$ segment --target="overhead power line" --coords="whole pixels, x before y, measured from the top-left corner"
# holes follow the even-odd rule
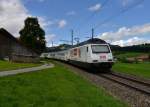
[[[81,28],[82,30],[83,26],[88,25],[90,20],[92,20],[93,17],[97,14],[102,11],[102,10],[107,4],[110,0],[105,0],[101,5],[101,11],[96,11],[91,14],[91,15],[77,25],[80,25],[80,28],[76,30],[80,31],[79,32],[78,36],[79,34],[80,36]],[[82,29],[81,27],[82,25]]]
[[[89,17],[86,17],[88,18],[84,20],[84,23],[87,24],[88,21],[89,23],[89,19],[90,21],[94,16],[100,12],[102,11],[97,11],[93,12]],[[106,6],[104,5],[108,5],[106,4],[111,0],[105,0],[101,5],[100,9],[104,9],[102,8]],[[85,23],[85,22],[86,22],[86,23]]]
[[[68,43],[71,43],[71,41],[65,40],[60,40],[60,41]]]
[[[113,15],[102,22],[98,24],[93,28],[96,29],[102,25],[115,18],[128,11],[138,5],[142,3],[144,0],[139,0],[139,1],[135,3],[132,5],[128,6],[128,7],[123,9],[118,13]]]
[[[100,23],[96,25],[93,27],[91,28],[96,29],[100,27],[100,26],[104,24],[117,17],[126,12],[135,7],[145,1],[143,0],[138,0],[138,2],[136,2],[133,4],[123,9],[119,12],[115,14],[114,14],[106,19]],[[87,30],[89,31],[85,32],[85,36],[86,35],[91,32],[91,30]]]
[[[99,13],[99,11],[96,11],[94,12],[88,17],[83,21],[84,22],[79,25],[82,26],[83,26],[87,24],[88,24],[89,20],[91,20],[95,15]],[[104,6],[108,4],[107,3],[111,0],[105,0],[101,5],[100,9],[101,9],[102,11],[103,7],[106,7]],[[82,24],[83,24],[84,25],[82,25]]]

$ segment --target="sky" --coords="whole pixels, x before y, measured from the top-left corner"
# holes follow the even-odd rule
[[[18,32],[24,27],[24,20],[28,17],[37,17],[41,26],[46,32],[46,36],[47,46],[52,46],[52,40],[55,45],[57,45],[71,41],[71,31],[73,28],[74,34],[74,38],[80,38],[80,42],[84,41],[91,37],[91,29],[94,28],[94,37],[98,38],[103,39],[112,44],[117,45],[124,46],[135,45],[143,43],[150,43],[150,11],[149,13],[150,7],[150,0],[0,0],[0,27],[4,28],[16,37],[20,37]],[[76,41],[73,42],[76,44]],[[67,40],[66,41],[61,40]]]

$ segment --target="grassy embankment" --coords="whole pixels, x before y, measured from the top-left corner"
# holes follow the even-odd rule
[[[36,64],[32,63],[17,63],[5,61],[0,60],[0,71],[12,70],[17,69],[25,68],[37,66],[42,65],[40,63]]]
[[[148,63],[144,62],[146,63],[140,63],[136,64],[124,63],[118,62],[113,66],[113,70],[119,72],[130,74],[135,75],[141,77],[150,79],[150,63],[146,62]]]
[[[113,66],[113,70],[116,71],[125,73],[134,75],[145,78],[149,78],[150,80],[150,62],[140,62],[136,64],[137,63],[126,63],[118,62]],[[123,57],[127,58],[132,57],[136,57],[144,54],[146,53],[135,53],[133,52],[129,53],[128,51],[128,53],[117,55],[117,58],[123,58]]]
[[[124,107],[127,105],[107,94],[104,90],[96,87],[90,83],[79,76],[78,76],[72,72],[71,72],[66,68],[61,65],[55,65],[55,67],[50,69],[43,70],[38,72],[23,74],[18,75],[9,77],[0,78],[0,107]]]
[[[148,54],[146,53],[134,52],[124,52],[126,53],[117,54],[116,57],[119,58],[125,58],[123,57],[127,58],[132,57],[136,57],[144,54]]]

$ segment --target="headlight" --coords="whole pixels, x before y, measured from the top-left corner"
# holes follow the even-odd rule
[[[93,60],[93,62],[98,62],[98,60]]]

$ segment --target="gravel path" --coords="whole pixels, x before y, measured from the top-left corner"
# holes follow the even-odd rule
[[[61,63],[62,64],[68,68],[73,70],[71,70],[71,71],[77,74],[78,75],[79,75],[86,79],[97,86],[100,87],[104,88],[108,93],[115,97],[120,99],[121,100],[125,102],[132,107],[150,107],[150,96],[144,94],[138,91],[134,90],[130,88],[119,84],[104,78],[99,76],[98,75],[87,72],[84,71],[86,70],[82,70],[78,68],[65,64]]]
[[[19,73],[33,72],[45,69],[54,67],[54,65],[52,64],[44,64],[44,65],[36,67],[27,68],[14,70],[5,71],[1,71],[0,73],[0,77],[2,77],[12,75],[21,74]]]

